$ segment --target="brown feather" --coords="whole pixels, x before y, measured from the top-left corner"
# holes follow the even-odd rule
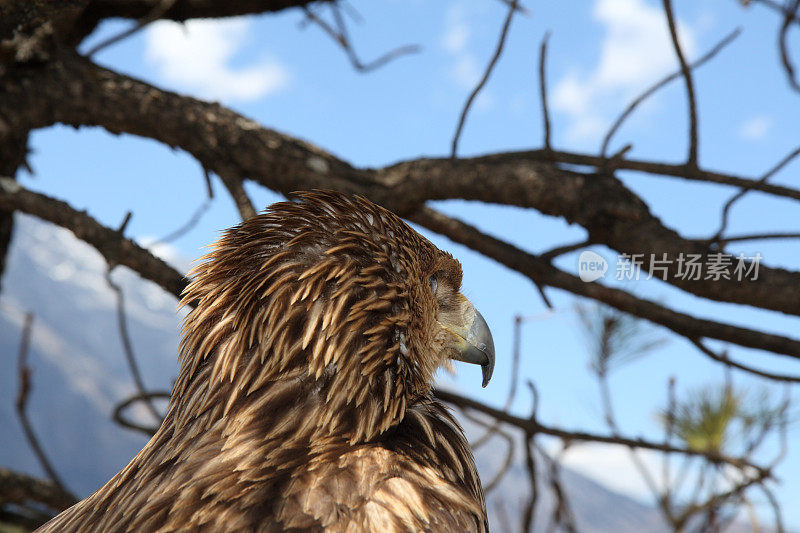
[[[484,495],[471,453],[462,431],[446,408],[430,396],[434,371],[448,359],[437,318],[440,305],[431,293],[428,278],[440,271],[456,295],[461,281],[461,266],[391,213],[363,199],[326,192],[300,193],[297,201],[281,203],[227,231],[193,271],[194,277],[181,302],[197,304],[184,320],[179,358],[181,367],[163,424],[142,451],[103,487],[38,530],[43,532],[138,531],[437,531],[487,531]]]

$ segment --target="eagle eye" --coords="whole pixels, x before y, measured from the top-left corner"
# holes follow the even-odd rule
[[[429,281],[432,293],[435,295],[437,291],[438,285],[438,281],[436,276],[435,274],[430,276]]]

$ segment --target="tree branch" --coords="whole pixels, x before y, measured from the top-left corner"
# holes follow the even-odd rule
[[[740,469],[752,469],[762,480],[771,477],[770,469],[756,465],[745,458],[730,457],[711,452],[674,446],[648,441],[641,438],[628,438],[620,436],[601,435],[577,431],[570,431],[541,424],[535,419],[518,417],[509,413],[491,407],[471,398],[437,388],[433,393],[438,399],[459,407],[471,409],[485,414],[502,422],[516,427],[528,433],[549,435],[565,441],[592,442],[614,444],[641,449],[646,449],[668,453],[675,453],[689,456],[702,457],[713,463],[725,463]]]
[[[624,291],[595,283],[585,283],[575,276],[565,273],[544,260],[488,235],[465,223],[445,216],[427,207],[410,216],[410,220],[468,247],[544,285],[550,285],[606,304],[614,308],[648,320],[665,327],[681,335],[691,338],[691,331],[706,331],[701,336],[716,338],[736,339],[734,343],[747,347],[763,349],[800,358],[800,341],[699,318],[677,312],[654,302],[638,298]]]
[[[502,53],[507,37],[511,22],[517,10],[517,6],[518,0],[511,0],[508,8],[508,12],[501,30],[496,47],[495,51],[488,63],[481,78],[471,92],[466,101],[461,112],[451,144],[451,158],[455,158],[457,155],[459,140],[468,114],[473,102],[485,85],[489,78]]]
[[[698,168],[698,124],[696,100],[692,76],[692,72],[685,58],[681,47],[673,14],[671,0],[663,0],[663,4],[674,49],[680,65],[682,75],[684,79],[686,87],[690,129],[689,138],[689,149],[687,160],[687,165],[694,168]]]
[[[223,107],[176,95],[99,67],[79,57],[66,55],[45,66],[20,69],[0,106],[13,126],[39,128],[58,122],[74,125],[100,125],[113,132],[126,132],[159,140],[167,145],[181,147],[225,180],[250,179],[285,195],[299,189],[324,188],[360,194],[404,216],[416,211],[426,200],[458,198],[531,208],[580,224],[588,230],[590,239],[625,253],[644,255],[644,270],[650,270],[650,254],[666,254],[674,261],[679,254],[707,254],[713,252],[701,242],[685,239],[652,215],[644,202],[610,174],[588,175],[559,168],[548,161],[572,159],[571,163],[606,165],[608,160],[555,152],[523,152],[496,154],[466,159],[417,159],[378,169],[358,169],[321,149],[260,126]],[[700,297],[800,315],[800,274],[760,265],[758,282],[743,283],[733,279],[709,281],[678,278],[673,264],[665,281]],[[716,176],[718,181],[762,190],[771,189],[800,199],[800,191],[747,180]],[[645,171],[670,174],[676,170],[668,165],[646,163],[637,165]],[[638,166],[622,159],[614,163],[620,168]],[[685,164],[680,175],[698,177],[697,172],[687,173]],[[703,173],[702,179],[713,182],[714,176]]]
[[[181,22],[197,18],[220,18],[262,13],[278,12],[289,8],[307,6],[316,0],[240,0],[223,2],[215,0],[176,0],[172,6],[161,14],[159,18]],[[70,39],[73,44],[77,44],[94,30],[102,20],[112,18],[125,18],[139,21],[144,20],[153,13],[157,11],[162,0],[92,0],[83,12]]]
[[[103,226],[85,212],[77,211],[66,203],[25,189],[12,180],[0,177],[0,208],[15,210],[27,213],[70,230],[77,237],[95,248],[109,263],[127,266],[144,278],[154,282],[179,299],[187,281],[179,272],[134,242],[121,236],[117,230]]]
[[[75,496],[63,490],[51,481],[47,481],[0,467],[0,503],[24,504],[31,502],[43,504],[58,511],[64,510],[77,502]]]

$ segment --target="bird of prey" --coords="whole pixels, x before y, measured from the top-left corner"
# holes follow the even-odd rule
[[[486,322],[459,290],[463,276],[459,264],[392,213],[364,199],[331,192],[299,193],[294,200],[280,203],[228,230],[195,268],[181,304],[194,305],[183,323],[179,371],[162,426],[136,457],[104,486],[40,528],[44,532],[298,531],[325,532],[488,531],[483,491],[468,442],[449,410],[433,397],[431,387],[435,371],[453,359],[482,365],[483,385],[491,379],[495,351]]]

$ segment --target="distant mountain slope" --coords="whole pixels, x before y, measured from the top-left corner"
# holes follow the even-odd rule
[[[34,370],[29,406],[31,420],[55,466],[72,490],[85,496],[115,474],[147,442],[145,437],[117,426],[109,420],[114,404],[134,392],[117,329],[116,298],[105,282],[105,263],[100,255],[66,231],[29,217],[16,215],[17,226],[0,297],[0,421],[0,465],[42,476],[41,470],[23,435],[13,407],[17,389],[16,358],[25,310],[34,311],[35,319],[29,361]],[[175,311],[176,301],[152,283],[145,281],[126,269],[118,268],[113,277],[124,288],[131,335],[146,384],[153,389],[169,389],[177,372],[176,359],[179,319]],[[665,531],[656,510],[611,491],[576,472],[564,468],[563,479],[581,532],[630,533]],[[502,531],[497,509],[516,527],[531,490],[521,459],[521,446],[517,446],[518,459],[496,490],[487,497],[494,531]],[[477,459],[484,481],[490,480],[503,460],[503,444],[491,442],[478,450]],[[553,504],[552,494],[540,475],[536,530],[545,532]],[[467,425],[468,434],[481,434],[473,425]],[[540,456],[539,473],[547,472]]]

